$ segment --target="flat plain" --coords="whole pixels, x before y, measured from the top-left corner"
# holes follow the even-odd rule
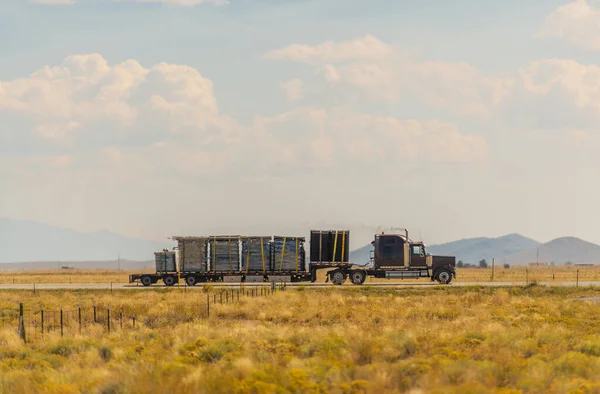
[[[230,393],[426,393],[600,393],[600,326],[599,304],[586,300],[600,295],[596,288],[546,287],[534,285],[508,288],[460,287],[443,286],[423,289],[381,289],[369,287],[286,288],[268,296],[242,296],[238,302],[222,302],[223,294],[207,285],[205,291],[187,292],[180,288],[159,288],[142,292],[81,290],[75,291],[1,291],[0,311],[16,311],[19,303],[23,303],[28,343],[23,342],[13,324],[0,326],[0,391],[15,393],[123,393],[127,392]],[[100,318],[98,324],[89,324],[92,305],[110,306],[114,312],[123,311],[125,324],[121,327],[116,319],[110,333]],[[45,309],[47,324],[61,307],[65,312],[65,330],[63,335],[56,329],[41,335],[31,319],[39,318],[38,310]],[[83,309],[85,322],[81,329],[75,324],[77,307]],[[207,312],[207,300],[217,301]]]
[[[523,283],[538,282],[554,282],[559,283],[563,282],[590,281],[600,281],[600,266],[559,266],[531,267],[517,266],[506,269],[500,266],[493,268],[457,268],[457,278],[452,281],[459,282],[519,282]],[[34,284],[101,283],[105,284],[114,283],[128,283],[130,273],[151,273],[151,270],[143,271],[90,270],[55,270],[26,272],[22,271],[10,271],[0,272],[0,284]],[[430,279],[422,279],[413,281],[407,280],[395,280],[367,278],[365,283],[430,283]],[[321,269],[318,273],[317,283],[325,283],[326,271]]]

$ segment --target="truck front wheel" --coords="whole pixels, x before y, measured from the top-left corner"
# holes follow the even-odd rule
[[[148,286],[152,284],[152,279],[149,275],[145,275],[141,277],[141,282],[143,285],[144,286]]]
[[[331,271],[330,275],[332,282],[336,285],[341,285],[345,282],[346,278],[346,274],[342,271],[341,270],[337,270],[332,272]]]
[[[437,272],[436,279],[440,284],[448,284],[451,282],[452,278],[452,273],[447,269],[441,269],[441,270]]]
[[[364,271],[360,270],[356,270],[352,272],[350,276],[351,280],[354,285],[362,285],[366,279],[366,275]]]

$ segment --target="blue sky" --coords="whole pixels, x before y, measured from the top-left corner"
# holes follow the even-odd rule
[[[177,232],[305,231],[308,227],[341,225],[369,235],[377,224],[422,230],[430,244],[471,236],[519,232],[542,241],[569,234],[600,243],[600,234],[591,220],[598,188],[591,180],[599,163],[595,153],[599,142],[596,130],[600,120],[600,26],[600,6],[593,1],[369,1],[231,1],[223,6],[206,3],[190,6],[129,1],[79,0],[72,4],[34,4],[19,0],[6,0],[0,6],[0,163],[0,181],[7,187],[0,199],[0,216],[31,219],[84,231],[104,228],[127,235],[160,239]],[[31,74],[49,67],[39,79]]]

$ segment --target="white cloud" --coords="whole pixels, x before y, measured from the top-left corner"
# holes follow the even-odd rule
[[[302,80],[298,79],[292,79],[282,83],[280,86],[284,93],[288,101],[297,101],[303,98],[304,96],[303,88],[303,84]]]
[[[264,56],[268,59],[286,60],[303,63],[316,67],[330,87],[335,89],[351,87],[360,91],[364,97],[372,100],[395,101],[403,97],[415,97],[427,105],[448,110],[456,114],[472,116],[488,116],[510,91],[514,82],[511,78],[487,77],[470,64],[439,62],[422,62],[409,53],[379,40],[371,35],[337,43],[330,41],[315,46],[296,44],[269,52]]]
[[[102,134],[145,128],[159,130],[162,134],[170,132],[208,132],[214,129],[229,129],[231,120],[220,116],[211,81],[202,76],[199,72],[191,67],[161,63],[147,69],[132,59],[112,66],[100,54],[71,55],[59,66],[42,68],[25,78],[0,83],[0,110],[10,111],[34,120],[36,124],[36,131],[47,138],[65,137],[71,129],[90,129],[102,125]]]
[[[124,2],[147,3],[159,3],[168,5],[183,6],[194,6],[203,4],[225,5],[229,4],[229,0],[111,0],[117,2]],[[29,0],[30,2],[35,4],[54,5],[68,5],[75,4],[76,0]]]
[[[285,59],[303,63],[317,65],[323,63],[335,63],[361,59],[368,60],[381,59],[385,58],[394,52],[394,48],[382,42],[371,35],[365,35],[364,37],[340,43],[329,41],[314,46],[301,44],[294,44],[282,49],[269,51],[265,56],[268,59]]]
[[[590,108],[596,110],[600,115],[600,67],[593,65],[584,65],[571,60],[548,59],[544,60],[536,61],[520,71],[521,76],[525,89],[532,94],[542,96],[549,95],[557,92],[568,98],[574,107],[580,109]]]
[[[538,34],[538,37],[555,37],[564,39],[579,46],[593,50],[600,50],[600,9],[594,7],[598,2],[591,3],[586,0],[575,0],[568,4],[559,7],[547,17],[545,24]]]
[[[382,165],[394,172],[406,164],[421,162],[464,163],[485,160],[488,154],[488,146],[483,136],[462,134],[456,126],[436,120],[419,121],[411,119],[405,120],[392,117],[353,112],[342,108],[336,108],[328,110],[320,108],[303,108],[281,114],[274,117],[264,117],[255,119],[255,129],[266,150],[271,153],[267,156],[279,161],[283,165],[302,161],[343,168],[352,168],[356,166],[378,167]]]
[[[148,3],[160,3],[169,5],[188,6],[193,6],[201,4],[205,4],[207,3],[217,5],[225,5],[230,2],[227,0],[115,0],[113,1],[125,2]]]
[[[228,217],[246,217],[273,210],[273,201],[286,201],[286,206],[297,207],[290,213],[280,212],[282,220],[297,216],[304,217],[313,202],[306,193],[309,188],[350,193],[358,178],[364,188],[375,187],[382,181],[403,178],[406,170],[429,168],[445,172],[452,163],[468,169],[487,160],[488,148],[484,136],[462,133],[457,126],[437,120],[415,120],[369,114],[347,108],[308,107],[268,116],[257,116],[252,124],[246,126],[220,114],[212,83],[193,67],[161,63],[147,67],[134,60],[111,64],[99,54],[69,56],[59,66],[47,66],[23,78],[0,82],[0,178],[0,183],[10,188],[11,194],[3,196],[1,207],[20,206],[22,210],[11,208],[10,214],[24,217],[35,216],[44,220],[81,228],[88,226],[110,226],[116,214],[131,231],[171,220],[171,225],[200,223],[206,227],[223,222],[224,206]],[[301,84],[290,82],[292,98],[299,95],[292,89]]]
[[[75,0],[30,0],[30,2],[36,4],[55,5],[70,5],[75,3]]]

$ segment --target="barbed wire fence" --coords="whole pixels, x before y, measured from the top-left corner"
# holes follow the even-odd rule
[[[51,335],[59,335],[63,337],[93,333],[108,334],[133,330],[143,327],[158,328],[161,324],[172,325],[174,321],[168,320],[154,319],[149,315],[140,314],[134,307],[121,305],[114,307],[109,304],[99,303],[83,306],[79,305],[56,309],[28,306],[21,302],[18,308],[13,309],[9,308],[0,309],[0,330],[15,329],[22,340],[26,343],[30,343],[42,340]],[[273,282],[268,286],[255,286],[247,287],[242,285],[238,288],[220,289],[206,292],[204,296],[199,293],[197,299],[185,304],[186,312],[179,308],[180,318],[185,318],[189,321],[207,319],[215,315],[215,310],[220,305],[226,305],[239,304],[245,299],[271,296],[277,291],[285,290],[286,283],[277,284]]]

